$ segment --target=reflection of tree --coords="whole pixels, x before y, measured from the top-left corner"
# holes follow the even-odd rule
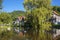
[[[55,37],[54,40],[60,40],[60,35],[59,35]]]
[[[14,31],[19,32],[17,33],[22,32],[24,31],[24,22],[25,20],[22,16],[20,20],[20,16],[18,19],[17,17],[13,23],[13,25]],[[17,31],[17,30],[18,30],[19,31]]]
[[[25,23],[24,28],[27,32],[28,36],[31,36],[29,37],[33,38],[33,40],[37,39],[39,35],[39,26],[38,22],[37,24],[38,20],[36,20],[36,24],[34,25],[33,22],[33,15],[29,14],[27,17],[27,19]],[[37,25],[37,27],[35,27],[35,25]],[[35,18],[37,19],[39,18]]]

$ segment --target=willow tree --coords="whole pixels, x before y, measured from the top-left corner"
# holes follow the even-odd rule
[[[38,33],[39,37],[38,39],[33,39],[36,40],[52,40],[48,38],[50,37],[46,38],[47,36],[45,32],[45,29],[47,31],[51,30],[51,26],[52,26],[50,21],[48,20],[51,18],[52,14],[52,8],[50,4],[51,2],[51,0],[24,0],[24,6],[27,12],[28,16],[31,15],[32,15],[32,18],[30,20],[33,27],[32,28],[38,31],[35,31]],[[35,33],[34,30],[33,32]],[[28,17],[28,19],[29,19],[29,18]],[[32,21],[31,22],[31,20],[32,20]]]

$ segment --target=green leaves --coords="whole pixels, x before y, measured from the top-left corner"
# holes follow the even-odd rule
[[[11,16],[13,20],[18,17],[21,16],[25,16],[26,14],[26,12],[22,11],[14,11],[10,13]],[[13,17],[13,15],[14,15],[14,16]]]
[[[52,17],[52,8],[50,4],[51,0],[26,0],[24,1],[24,6],[27,11],[27,13],[28,15],[32,15],[32,17],[33,19],[29,19],[32,20],[31,23],[33,27],[32,28],[36,30],[39,30],[38,32],[40,33],[37,34],[41,35],[40,37],[42,36],[43,39],[40,40],[44,40],[44,38],[43,37],[46,36],[45,33],[43,32],[44,30],[51,30],[51,28],[50,27],[52,26],[51,23],[49,20]],[[27,8],[29,8],[27,9]],[[31,13],[29,14],[29,13]],[[39,25],[39,26],[38,25]]]
[[[9,13],[4,13],[4,12],[0,14],[0,22],[7,23],[11,23],[12,21],[11,15],[7,14]]]

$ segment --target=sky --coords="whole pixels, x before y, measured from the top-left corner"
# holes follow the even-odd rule
[[[51,5],[54,6],[60,6],[60,0],[52,0]]]
[[[15,10],[20,10],[24,11],[25,10],[23,4],[24,0],[3,0],[3,11],[7,12],[11,12]],[[52,0],[51,5],[53,6],[57,5],[55,6],[60,6],[60,0]]]
[[[16,10],[23,10],[24,11],[23,1],[25,0],[3,0],[3,11],[10,12]]]

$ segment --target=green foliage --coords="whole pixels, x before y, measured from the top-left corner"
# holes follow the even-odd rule
[[[8,32],[10,31],[2,31],[4,32],[0,33],[0,40],[12,40],[10,39],[14,40],[11,38],[13,38],[15,34],[14,35],[13,31]]]
[[[25,16],[26,14],[26,12],[22,11],[14,11],[9,13],[3,12],[0,14],[0,23],[12,23],[14,19],[20,16]]]
[[[9,14],[11,15],[13,20],[18,17],[21,16],[25,16],[26,14],[26,12],[22,11],[14,11]],[[14,16],[13,17],[13,15],[14,15]]]
[[[57,24],[55,24],[54,23],[53,28],[60,29],[60,24],[55,25]]]
[[[60,12],[60,6],[53,6],[53,10],[56,11]]]
[[[52,25],[51,25],[51,22],[49,20],[51,18],[52,15],[52,8],[50,4],[51,0],[26,0],[24,1],[24,6],[27,11],[27,13],[28,15],[27,16],[29,16],[29,18],[27,20],[29,19],[30,22],[31,22],[32,25],[32,27],[35,31],[34,32],[36,33],[36,30],[39,30],[37,31],[37,34],[39,34],[39,36],[40,36],[41,40],[44,40],[45,37],[44,36],[47,36],[45,35],[44,30],[50,30],[51,28],[50,28]],[[31,16],[29,16],[29,15],[32,15],[32,18],[30,18]],[[49,39],[46,39],[46,40],[49,40]],[[36,40],[36,39],[33,39]],[[30,19],[29,18],[30,18]],[[32,31],[32,30],[31,31]],[[33,34],[33,33],[32,33]],[[42,36],[42,37],[41,37]],[[40,40],[40,39],[39,40]]]
[[[53,6],[53,11],[56,11],[59,15],[60,13],[60,6]]]
[[[7,23],[11,23],[12,21],[11,15],[7,14],[9,13],[2,12],[0,15],[0,22]]]

